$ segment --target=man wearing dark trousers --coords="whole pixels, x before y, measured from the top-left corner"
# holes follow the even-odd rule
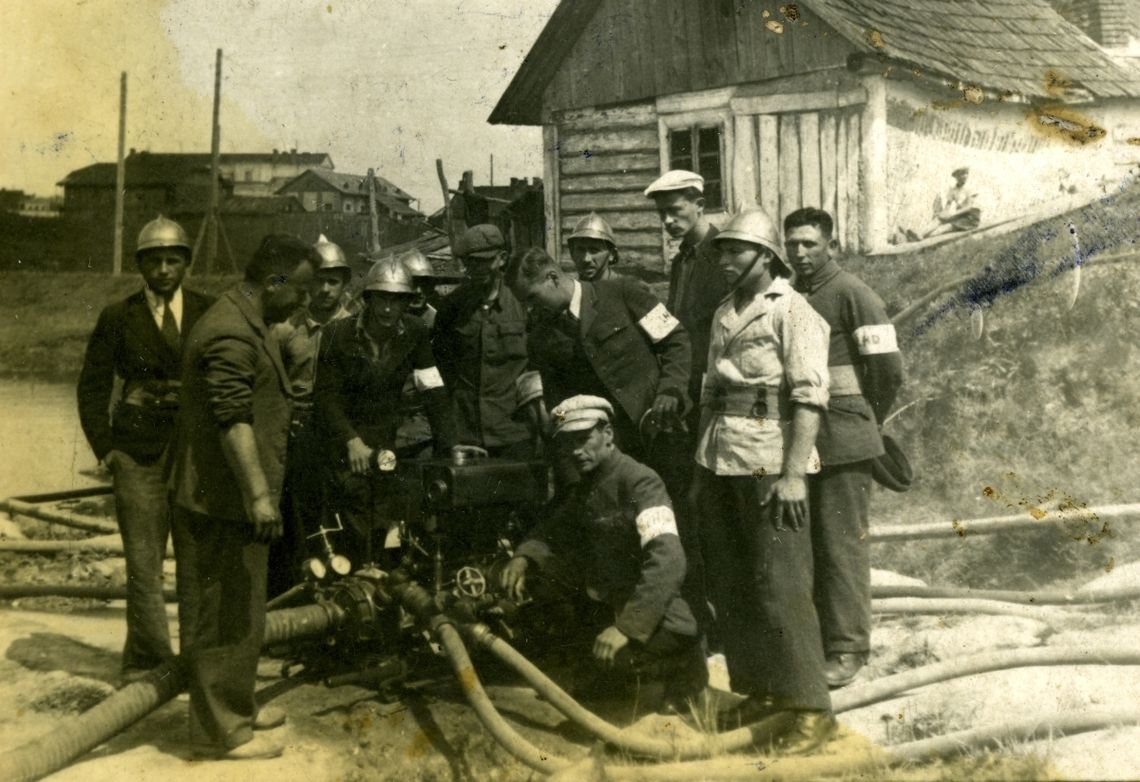
[[[259,709],[255,701],[256,672],[265,626],[268,544],[282,534],[280,503],[292,409],[289,377],[269,326],[286,320],[305,304],[311,279],[320,259],[313,247],[289,236],[267,235],[245,269],[244,278],[205,314],[188,337],[183,361],[181,411],[172,450],[171,485],[178,566],[179,618],[184,640],[183,657],[190,689],[190,740],[195,753],[204,757],[237,760],[280,756],[283,747],[264,734],[255,737],[253,730],[282,723],[285,715]]]
[[[592,650],[599,680],[609,685],[656,684],[661,688],[661,709],[688,715],[688,700],[700,694],[709,679],[696,621],[679,591],[685,575],[685,560],[670,500],[661,479],[651,469],[620,452],[614,444],[611,403],[599,397],[581,395],[563,401],[552,412],[556,447],[573,459],[582,479],[555,510],[538,523],[516,550],[501,576],[502,586],[514,599],[523,599],[531,573],[538,571],[548,583],[556,580],[589,604],[608,606],[600,613],[602,627],[575,627],[568,642],[575,645],[581,633]]]
[[[812,601],[812,552],[806,475],[820,469],[814,443],[821,414],[827,403],[827,324],[790,285],[776,223],[760,209],[737,214],[717,236],[722,271],[733,292],[719,307],[713,321],[708,368],[701,400],[701,425],[693,490],[704,513],[702,533],[710,586],[733,690],[749,697],[717,718],[723,730],[755,722],[756,743],[787,755],[812,751],[831,737],[835,727],[826,680],[818,620]]]
[[[491,456],[524,459],[534,456],[533,440],[525,423],[514,417],[519,404],[516,380],[527,369],[527,311],[502,280],[507,258],[506,244],[497,226],[484,224],[470,227],[456,241],[454,253],[462,264],[467,280],[440,302],[432,337],[433,348],[441,374],[450,393],[457,423],[459,442],[485,448]]]
[[[102,311],[88,343],[77,391],[81,425],[96,457],[111,470],[117,515],[127,567],[127,637],[120,668],[126,684],[173,657],[163,594],[163,566],[170,526],[166,485],[163,477],[164,459],[178,407],[178,390],[183,339],[213,299],[181,287],[192,254],[188,238],[180,225],[161,216],[142,227],[136,249],[136,263],[145,283],[143,289]],[[116,377],[124,383],[112,412],[112,397]]]
[[[820,209],[806,208],[790,213],[784,220],[786,256],[796,272],[796,287],[830,326],[829,366],[830,400],[821,422],[817,445],[823,467],[810,481],[815,584],[814,597],[820,619],[828,685],[834,688],[850,684],[865,663],[870,649],[871,609],[869,545],[869,505],[873,460],[885,453],[879,427],[892,406],[904,376],[894,328],[879,297],[862,280],[837,266],[832,216]]]

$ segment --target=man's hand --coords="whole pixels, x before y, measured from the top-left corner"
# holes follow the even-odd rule
[[[604,630],[596,637],[593,650],[595,658],[600,662],[607,665],[613,665],[617,654],[629,643],[629,638],[615,626],[610,626]]]
[[[368,473],[371,467],[374,452],[370,447],[366,445],[360,437],[355,437],[347,443],[347,459],[351,472],[356,475],[363,475]]]
[[[663,424],[672,416],[679,414],[680,410],[680,403],[676,396],[669,394],[659,394],[655,399],[652,406],[652,412],[659,422]]]
[[[763,500],[762,505],[766,506],[774,499],[776,504],[772,512],[775,529],[780,530],[789,529],[797,531],[801,529],[808,518],[807,491],[806,480],[802,477],[782,475],[770,488]]]
[[[520,556],[514,556],[500,574],[500,585],[510,598],[519,603],[526,598],[525,576],[530,563],[526,557]]]
[[[283,521],[278,507],[266,496],[254,499],[247,511],[248,518],[254,526],[254,536],[257,541],[263,543],[268,543],[281,537],[283,533]]]

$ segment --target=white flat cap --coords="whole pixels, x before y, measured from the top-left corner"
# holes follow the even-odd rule
[[[579,431],[590,429],[602,422],[607,422],[611,420],[614,413],[612,405],[605,398],[589,395],[577,395],[564,400],[555,407],[551,414],[554,425],[554,434]]]
[[[682,190],[689,188],[694,188],[703,194],[705,181],[703,177],[691,171],[676,169],[666,173],[649,185],[644,192],[646,197],[652,197],[655,193]]]

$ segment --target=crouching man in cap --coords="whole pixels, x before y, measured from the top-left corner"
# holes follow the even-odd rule
[[[517,601],[525,597],[533,568],[550,580],[573,586],[609,608],[603,627],[592,642],[593,659],[618,680],[639,677],[664,684],[662,708],[688,713],[685,700],[703,692],[708,676],[692,611],[679,594],[685,574],[685,559],[668,493],[656,473],[618,450],[614,443],[613,407],[606,399],[582,394],[566,400],[552,410],[555,446],[570,455],[582,477],[554,513],[542,520],[519,547],[501,575],[501,586]]]
[[[717,237],[720,267],[732,292],[714,313],[707,372],[701,397],[701,421],[693,489],[698,506],[704,510],[702,529],[707,573],[733,690],[748,696],[742,703],[717,717],[722,730],[763,720],[753,731],[775,751],[791,754],[811,751],[832,736],[835,727],[825,675],[820,629],[812,597],[812,546],[805,474],[820,469],[814,443],[828,395],[828,325],[791,286],[776,224],[761,210],[753,210],[734,216]]]

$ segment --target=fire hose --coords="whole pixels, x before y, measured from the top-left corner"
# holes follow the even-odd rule
[[[52,732],[0,756],[0,769],[4,770],[5,779],[15,782],[38,779],[60,769],[123,730],[173,698],[185,688],[185,676],[176,663],[168,663],[155,668],[142,679],[119,690],[92,708],[76,716],[60,720]],[[272,612],[267,615],[264,645],[320,635],[338,626],[344,618],[343,610],[332,604],[318,604]]]
[[[0,756],[0,764],[14,780],[35,779],[57,770],[114,735],[175,696],[184,686],[183,674],[173,665],[164,665],[80,715],[61,722],[53,733]],[[413,581],[394,574],[389,583],[391,596],[430,628],[449,658],[464,692],[483,725],[509,752],[531,767],[548,774],[572,767],[569,761],[542,751],[525,739],[497,712],[481,685],[453,619],[443,614],[429,593]],[[836,694],[834,701],[836,713],[888,699],[911,689],[947,679],[1011,667],[1072,664],[1140,664],[1140,650],[1044,648],[987,653],[909,671]],[[564,714],[615,746],[643,756],[676,758],[695,757],[751,747],[754,741],[752,730],[744,728],[703,740],[673,742],[629,735],[586,710],[505,642],[478,625],[465,631],[480,645],[510,664]],[[318,636],[337,630],[346,619],[347,610],[330,602],[271,612],[267,617],[264,645]],[[727,779],[745,772],[755,778],[757,767],[755,760],[735,759],[670,763],[658,766],[606,766],[605,771],[618,779],[674,779],[678,773]],[[838,766],[834,758],[795,759],[793,767],[809,769],[808,776],[852,770],[852,764],[884,763],[884,755],[876,753],[860,758],[845,757]],[[1135,712],[1113,712],[1095,719],[1066,723],[1069,731],[1094,729],[1123,721],[1137,721]],[[973,741],[984,743],[1008,732],[1009,725],[971,732]],[[904,745],[893,749],[888,759],[916,760],[916,752]],[[947,744],[925,744],[933,755],[957,745],[958,738],[942,737]],[[790,760],[775,760],[765,767],[791,774]]]

